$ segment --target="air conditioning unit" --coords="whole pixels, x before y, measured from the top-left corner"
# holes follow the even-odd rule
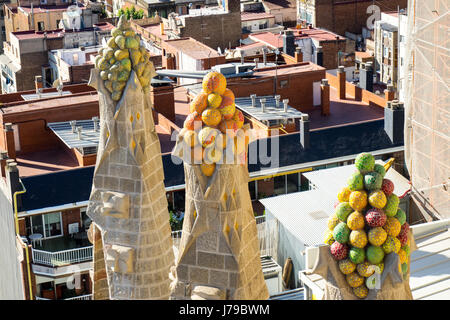
[[[282,282],[282,268],[272,257],[268,256],[262,256],[261,261],[262,269],[264,277],[270,296],[274,295],[283,291]]]

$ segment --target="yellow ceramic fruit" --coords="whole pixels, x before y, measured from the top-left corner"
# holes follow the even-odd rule
[[[204,92],[208,93],[208,94],[213,92],[222,95],[225,91],[227,83],[225,78],[224,75],[218,72],[209,72],[203,79],[202,84],[202,88]]]
[[[205,176],[210,177],[214,173],[216,165],[215,163],[210,164],[204,163],[203,162],[200,166],[202,172]]]
[[[221,114],[223,119],[227,120],[232,119],[233,116],[236,110],[234,102],[233,104],[221,106],[217,109],[219,110]]]
[[[354,247],[362,249],[363,248],[366,246],[368,241],[367,236],[364,230],[354,230],[350,232],[349,240],[350,244]]]
[[[369,268],[370,264],[370,263],[366,261],[362,263],[361,263],[356,266],[356,269],[359,275],[364,277],[368,277],[372,275],[375,271],[373,268]]]
[[[328,245],[331,245],[335,240],[333,236],[333,235],[332,231],[328,230],[326,230],[324,236],[323,242]]]
[[[364,281],[364,278],[355,272],[353,272],[347,275],[346,276],[347,283],[353,288],[359,287],[359,286],[363,285]]]
[[[362,229],[364,226],[364,216],[359,212],[355,211],[348,216],[347,221],[347,226],[350,228],[348,229],[355,230]]]
[[[216,93],[213,93],[209,94],[207,99],[208,101],[208,106],[213,109],[215,109],[219,107],[222,101],[222,97],[218,94]]]
[[[198,134],[198,139],[202,146],[206,148],[214,145],[215,141],[215,139],[218,134],[217,130],[214,129],[210,127],[205,127],[201,129]]]
[[[393,238],[394,244],[394,248],[393,252],[398,253],[401,248],[401,243],[399,239],[395,237]]]
[[[205,125],[213,127],[218,125],[221,121],[221,116],[220,112],[216,109],[212,109],[208,108],[209,109],[204,110],[202,114],[202,120]]]
[[[344,260],[340,260],[338,264],[339,264],[339,268],[342,273],[346,275],[349,274],[353,273],[355,271],[356,265],[349,259],[342,259]]]
[[[392,237],[397,237],[400,232],[401,228],[401,225],[399,221],[394,217],[387,217],[387,219],[385,224],[383,227],[389,235],[394,236]]]
[[[368,289],[365,285],[361,285],[361,286],[354,288],[353,289],[353,293],[359,298],[363,299],[367,297],[368,293]]]
[[[372,228],[368,233],[368,240],[372,245],[376,246],[380,246],[386,241],[387,235],[386,231],[383,228],[379,227],[374,227],[376,228]]]
[[[383,191],[379,190],[373,192],[371,192],[368,199],[369,203],[371,206],[376,208],[381,209],[386,205],[387,200],[385,195]]]
[[[361,211],[366,207],[367,203],[367,193],[364,191],[354,191],[350,194],[349,199],[349,203],[352,208],[356,211]]]
[[[194,131],[188,130],[184,135],[184,140],[188,146],[192,148],[196,145],[198,144],[197,133]]]
[[[347,202],[349,201],[349,197],[352,192],[348,187],[343,187],[338,194],[337,197],[340,203],[341,202]]]
[[[398,252],[398,253],[400,260],[400,264],[406,263],[407,261],[407,253],[402,249],[401,248]]]
[[[222,151],[214,147],[210,147],[210,148],[205,149],[205,153],[204,157],[205,163],[218,163],[222,158]]]
[[[328,224],[328,229],[332,231],[335,227],[340,221],[338,217],[337,217],[335,213],[333,213],[328,219],[327,226]]]

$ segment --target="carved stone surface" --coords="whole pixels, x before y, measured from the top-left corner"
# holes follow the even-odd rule
[[[101,79],[98,70],[92,68],[90,84],[98,90],[100,111],[100,134],[97,159],[90,200],[87,213],[100,228],[105,258],[110,299],[168,299],[170,292],[169,270],[174,264],[174,260],[167,202],[163,181],[164,177],[159,140],[155,128],[149,96],[144,94],[136,74],[132,71],[121,98],[117,103],[112,100]]]
[[[267,299],[269,296],[262,271],[256,225],[248,189],[248,171],[245,165],[225,164],[218,165],[212,177],[208,178],[202,174],[198,165],[192,165],[184,164],[185,170],[186,192],[186,209],[179,251],[177,259],[175,280],[172,284],[173,291],[170,299]]]

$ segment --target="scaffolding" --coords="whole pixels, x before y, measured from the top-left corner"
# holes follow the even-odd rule
[[[417,204],[433,219],[442,219],[450,217],[450,197],[449,192],[450,182],[450,162],[449,133],[450,129],[449,86],[449,21],[448,0],[409,0],[408,7],[408,21],[407,52],[410,52],[404,66],[408,79],[406,88],[405,115],[405,158],[412,184],[412,195]]]

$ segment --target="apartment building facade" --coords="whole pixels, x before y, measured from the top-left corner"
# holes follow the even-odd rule
[[[352,1],[330,0],[297,0],[297,23],[304,26],[311,25],[314,27],[327,29],[340,35],[345,35],[346,32],[357,34],[362,34],[362,27],[366,27],[373,22],[376,17],[373,15],[385,11],[393,11],[398,9],[402,9],[407,7],[407,0],[379,0],[375,2],[371,0],[358,0]]]
[[[382,12],[380,20],[375,22],[374,37],[374,47],[375,45],[374,56],[375,68],[378,80],[385,84],[394,86],[398,93],[398,97],[400,101],[405,101],[404,93],[406,85],[405,82],[406,47],[407,35],[407,15],[403,12]]]

